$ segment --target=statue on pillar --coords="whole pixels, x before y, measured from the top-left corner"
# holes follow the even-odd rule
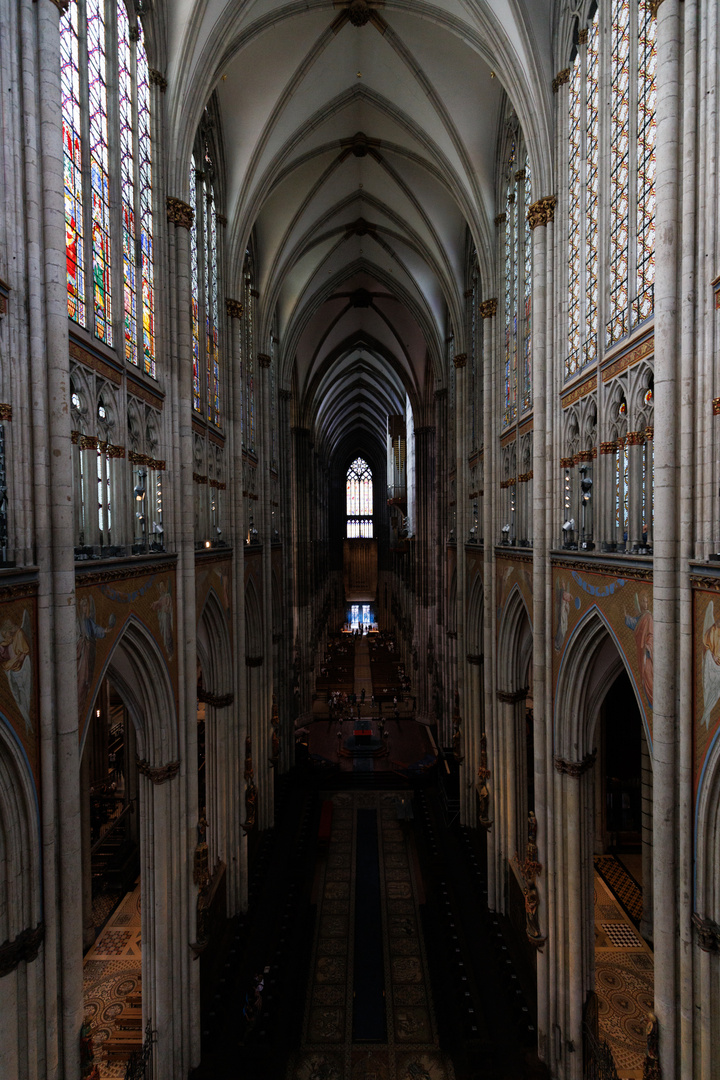
[[[205,812],[203,807],[203,812],[197,824],[197,841],[194,858],[193,880],[201,892],[207,885],[210,879],[209,866],[208,845],[206,839],[206,834],[208,823],[205,817]]]
[[[269,761],[272,768],[276,768],[278,764],[280,756],[279,721],[279,714],[276,696],[273,692],[272,699],[272,704],[271,725],[272,729],[271,740],[271,756]]]
[[[463,762],[464,758],[462,751],[461,717],[457,714],[454,718],[454,724],[452,738],[453,759],[459,764]]]
[[[254,777],[254,773],[252,757],[252,743],[250,734],[247,734],[245,742],[245,755],[244,778],[247,782],[252,781]]]
[[[662,1076],[659,1054],[659,1039],[658,1020],[656,1015],[651,1011],[647,1018],[647,1025],[646,1029],[647,1041],[646,1055],[643,1068],[643,1080],[661,1080]]]
[[[482,732],[480,739],[480,765],[478,769],[478,816],[479,824],[487,830],[493,822],[489,819],[490,795],[488,781],[492,774],[487,765],[487,740],[486,733]]]
[[[528,815],[528,840],[526,848],[526,856],[522,864],[516,852],[513,863],[518,872],[522,882],[525,901],[526,925],[526,934],[531,944],[540,951],[545,943],[546,939],[541,932],[539,921],[539,911],[540,897],[536,882],[543,866],[538,862],[538,850],[536,842],[537,832],[537,820],[532,809]]]
[[[247,784],[245,795],[246,821],[241,824],[241,828],[247,833],[253,829],[256,823],[258,791],[253,779]]]

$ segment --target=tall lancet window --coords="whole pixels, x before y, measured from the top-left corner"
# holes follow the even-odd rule
[[[73,0],[60,18],[61,71],[68,315],[106,345],[121,349],[126,360],[155,376],[152,153],[150,130],[150,75],[141,23],[124,0]]]
[[[190,239],[191,257],[191,321],[193,368],[193,408],[217,426],[221,425],[221,394],[219,348],[219,271],[216,199],[212,152],[207,140],[203,140],[191,159],[190,178],[190,202],[193,212],[193,226]]]
[[[519,148],[520,136],[514,132],[510,136],[506,167],[505,211],[503,218],[505,226],[504,247],[504,331],[505,335],[503,363],[503,426],[515,423],[520,413],[532,406],[531,320],[532,262],[531,232],[528,215],[532,201],[530,168],[527,153]]]
[[[366,461],[359,456],[353,461],[348,470],[346,478],[346,510],[347,520],[346,535],[348,539],[355,538],[373,538],[373,493],[372,472]]]
[[[255,339],[256,309],[257,293],[254,280],[254,267],[251,251],[247,249],[245,262],[243,280],[243,297],[244,313],[241,343],[241,378],[244,383],[242,429],[243,445],[244,449],[254,454],[256,447],[255,357],[256,344]]]

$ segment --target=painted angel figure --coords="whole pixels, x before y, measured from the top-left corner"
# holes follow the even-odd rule
[[[709,729],[711,714],[720,696],[720,618],[715,619],[713,600],[707,604],[704,620],[702,642],[704,647],[703,666],[703,700],[704,710],[701,722]]]
[[[568,627],[568,621],[570,608],[572,597],[568,591],[564,579],[558,579],[555,588],[556,610],[557,628],[554,640],[554,645],[555,651],[560,652],[563,646]]]
[[[637,660],[644,692],[649,705],[653,706],[653,654],[654,628],[653,615],[649,608],[648,596],[644,592],[639,600],[636,592],[635,601],[636,615],[630,615],[625,611],[625,623],[634,634],[637,654]]]
[[[162,580],[158,584],[159,598],[150,605],[157,614],[160,631],[169,659],[173,658],[174,650],[173,627],[173,608],[172,595],[169,583]]]
[[[32,660],[30,654],[31,624],[29,612],[26,607],[23,612],[23,617],[21,626],[12,618],[5,619],[0,627],[0,664],[6,674],[11,691],[25,722],[26,731],[32,731],[31,709],[32,689]]]
[[[81,704],[91,685],[95,667],[96,641],[105,637],[107,633],[115,624],[116,618],[114,612],[109,616],[107,628],[97,624],[94,600],[92,596],[85,594],[79,599],[77,617],[77,656],[78,678],[78,699]]]

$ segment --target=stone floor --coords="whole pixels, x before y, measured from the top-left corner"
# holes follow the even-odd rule
[[[86,955],[83,970],[85,1016],[90,1024],[94,1048],[95,1062],[98,1066],[101,1080],[125,1076],[125,1064],[121,1062],[108,1063],[103,1052],[103,1044],[114,1030],[114,1020],[121,1011],[127,996],[141,992],[141,941],[140,886],[139,880],[133,891],[125,896],[111,915],[96,941]]]
[[[646,1047],[646,1017],[653,1009],[653,989],[654,979],[653,954],[606,881],[596,872],[594,876],[595,926],[595,968],[600,1036],[608,1042],[613,1055],[620,1080],[641,1080]],[[631,891],[623,897],[631,911],[637,907],[636,900]]]

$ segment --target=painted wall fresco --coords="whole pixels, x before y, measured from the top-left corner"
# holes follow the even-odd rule
[[[694,792],[697,801],[704,778],[709,755],[720,733],[720,579],[704,578],[693,582],[693,607],[694,719],[693,762]]]
[[[612,637],[625,662],[628,673],[636,688],[636,694],[650,739],[652,735],[653,654],[652,582],[649,571],[623,567],[618,571],[597,569],[583,562],[552,563],[552,582],[553,679],[555,688],[575,629],[591,610],[597,609],[608,626]]]
[[[496,614],[498,629],[501,624],[504,609],[508,598],[514,586],[517,585],[527,609],[531,625],[533,621],[532,568],[532,555],[507,555],[503,553],[497,555],[496,564],[497,586],[497,609]]]
[[[0,714],[0,723],[7,722],[21,747],[38,789],[40,782],[39,749],[39,731],[37,647],[37,585],[34,581],[12,584],[0,590]]]
[[[166,665],[177,702],[177,619],[175,562],[152,563],[143,567],[127,567],[77,574],[76,584],[78,700],[81,742],[83,737],[97,691],[114,648],[132,617],[146,629],[157,645]]]

